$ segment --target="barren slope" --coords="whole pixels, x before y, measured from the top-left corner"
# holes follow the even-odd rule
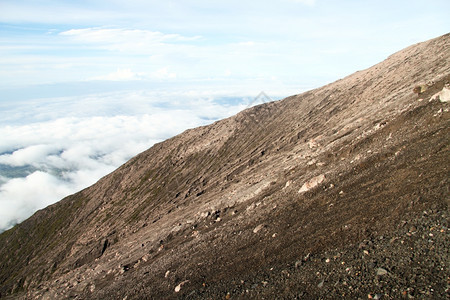
[[[338,296],[399,298],[405,296],[446,298],[448,271],[449,120],[448,103],[428,100],[450,80],[450,34],[412,46],[397,53],[375,66],[318,89],[246,110],[235,116],[204,127],[193,129],[157,145],[137,156],[94,185],[43,210],[0,236],[0,296],[36,298],[68,298],[91,299],[126,298],[275,298],[334,298]],[[429,82],[428,89],[418,96],[413,93],[414,86]],[[313,178],[318,185],[308,190],[313,184],[303,185]]]

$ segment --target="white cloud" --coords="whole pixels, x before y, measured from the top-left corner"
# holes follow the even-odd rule
[[[103,176],[109,173],[135,155],[147,149],[155,143],[175,135],[189,128],[200,126],[236,113],[245,107],[245,103],[237,103],[233,105],[221,104],[213,100],[207,91],[193,91],[180,92],[162,92],[155,94],[144,92],[134,92],[55,99],[46,101],[53,104],[43,108],[51,111],[52,117],[46,121],[36,121],[31,118],[28,124],[8,125],[0,125],[0,136],[4,137],[0,146],[0,153],[7,153],[0,156],[0,166],[29,168],[30,174],[15,178],[4,171],[0,178],[0,231],[30,216],[33,212],[94,183]],[[17,118],[23,116],[22,106],[18,106],[12,109],[17,111]],[[87,111],[76,109],[78,105],[90,107]],[[77,111],[74,116],[65,116],[67,111]],[[110,106],[120,109],[113,111],[109,110]],[[131,108],[122,110],[121,105]],[[0,109],[0,119],[3,113]]]
[[[178,76],[175,72],[171,72],[168,67],[164,67],[148,74],[144,72],[133,72],[130,68],[124,69],[119,68],[114,72],[110,73],[106,75],[93,77],[88,79],[89,80],[117,81],[126,81],[149,80],[161,80],[174,79]]]
[[[316,3],[316,0],[289,0],[289,1],[297,3],[300,3],[305,5],[312,6]]]
[[[0,230],[5,229],[16,223],[21,221],[28,217],[35,211],[55,202],[73,191],[73,187],[68,184],[49,174],[41,171],[37,171],[24,178],[19,178],[11,179],[0,186]]]
[[[15,151],[11,154],[0,155],[0,164],[7,164],[11,166],[16,166],[35,165],[41,162],[46,156],[50,154],[57,149],[54,145],[44,145],[41,144],[37,145],[32,145]]]
[[[156,71],[151,74],[151,77],[158,79],[173,79],[177,77],[176,73],[174,72],[170,72],[167,66]]]
[[[85,28],[81,29],[73,29],[62,32],[58,34],[69,38],[74,42],[79,43],[90,44],[97,47],[108,50],[115,51],[127,52],[127,53],[139,51],[152,51],[156,47],[169,43],[184,43],[197,40],[201,38],[200,36],[195,36],[189,37],[178,34],[166,34],[156,31],[135,29],[115,28]]]
[[[90,79],[91,80],[97,80],[118,81],[122,81],[139,80],[143,79],[145,75],[143,72],[137,73],[131,71],[131,69],[122,69],[118,68],[117,71],[108,74],[103,76],[97,76]]]

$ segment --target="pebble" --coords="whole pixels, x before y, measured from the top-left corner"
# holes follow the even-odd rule
[[[253,233],[256,233],[260,231],[264,226],[263,224],[260,224],[253,229]]]
[[[317,286],[318,288],[322,288],[324,284],[324,280],[322,280]]]
[[[190,281],[188,280],[186,280],[178,284],[175,288],[175,292],[176,292],[178,293],[181,289],[182,286],[188,282]]]
[[[388,274],[388,271],[386,269],[382,268],[377,268],[376,272],[377,276],[382,276]]]
[[[201,216],[200,214],[201,218],[207,218],[210,214],[209,210],[208,212],[205,212],[201,213]]]
[[[303,184],[303,185],[298,192],[299,193],[303,193],[310,190],[314,188],[320,184],[325,181],[325,176],[326,175],[322,174],[311,179]]]

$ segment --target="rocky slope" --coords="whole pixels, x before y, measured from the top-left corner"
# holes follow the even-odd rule
[[[64,299],[229,298],[318,298],[335,299],[339,297],[384,299],[412,298],[447,298],[449,273],[449,231],[448,227],[450,119],[446,85],[450,80],[450,34],[409,47],[391,56],[381,63],[318,89],[248,109],[235,116],[204,127],[193,129],[150,148],[92,186],[36,213],[31,218],[0,235],[0,297],[11,298]]]

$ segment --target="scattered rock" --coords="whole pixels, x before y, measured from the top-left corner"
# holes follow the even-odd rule
[[[208,218],[206,217],[210,216],[210,212],[208,211],[209,212],[205,212],[201,213],[200,217],[203,218]]]
[[[318,161],[315,159],[313,159],[306,164],[309,166],[310,166],[316,163]]]
[[[388,274],[388,271],[386,269],[382,268],[377,268],[376,272],[377,276],[382,276]]]
[[[174,292],[178,292],[176,293],[180,292],[181,289],[183,285],[189,282],[189,280],[184,280],[186,281],[183,281],[176,286],[174,290],[176,291]]]
[[[322,288],[324,284],[324,280],[322,280],[317,286],[318,288]]]
[[[423,93],[427,90],[427,86],[425,85],[417,85],[419,86],[415,86],[413,90],[413,92],[418,94],[419,95]]]
[[[450,102],[450,88],[448,87],[444,87],[443,90],[442,89],[439,99],[440,97],[440,102]]]
[[[256,233],[260,231],[264,226],[264,224],[260,224],[253,229],[253,233]]]
[[[299,193],[303,193],[317,186],[323,182],[324,182],[325,178],[325,176],[326,175],[322,174],[311,179],[303,184],[303,185],[298,192]]]
[[[450,102],[450,88],[445,86],[441,91],[433,95],[430,99],[430,101],[437,100],[438,100],[443,103]]]

